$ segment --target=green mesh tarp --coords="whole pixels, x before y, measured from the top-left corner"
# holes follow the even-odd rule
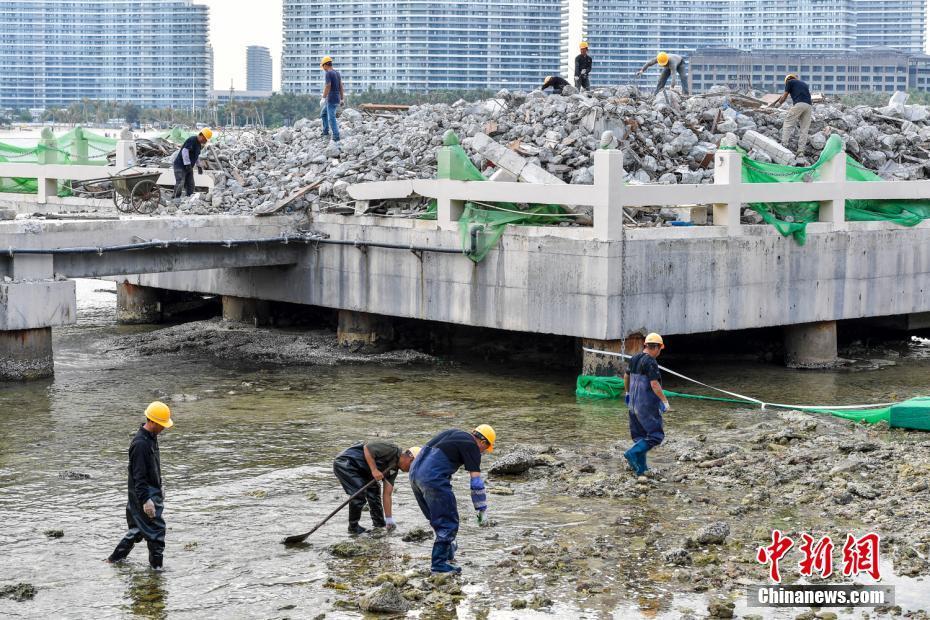
[[[796,167],[753,161],[742,150],[742,181],[748,183],[807,182],[819,180],[822,167],[842,151],[843,145],[841,138],[835,134],[830,136],[817,162],[808,167]],[[904,226],[913,226],[930,217],[930,199],[924,200],[846,200],[846,221],[891,221]],[[749,206],[763,217],[764,221],[775,227],[782,235],[791,236],[801,245],[806,241],[806,225],[819,219],[819,202],[754,203]],[[870,182],[883,181],[879,175],[864,167],[847,154],[846,159],[846,180],[853,182]]]
[[[164,139],[175,144],[183,144],[186,140],[188,138],[197,134],[197,132],[183,129],[179,127],[175,127],[158,135],[159,138]]]
[[[857,422],[872,424],[886,421],[891,427],[918,430],[930,431],[930,397],[917,397],[883,408],[857,409],[798,408],[811,413],[822,413]],[[612,399],[622,399],[624,391],[623,379],[615,376],[601,376],[580,375],[576,382],[576,397],[599,400]],[[757,406],[759,404],[744,400],[696,395],[664,390],[665,394],[671,397],[712,401]]]
[[[0,142],[0,163],[33,163],[44,164],[53,161],[57,164],[108,165],[107,155],[115,149],[117,140],[79,128],[75,129],[56,138],[53,146],[40,143],[34,146],[24,147]],[[38,183],[35,178],[0,178],[0,192],[13,193],[38,193]],[[70,195],[71,191],[67,183],[61,182],[58,186],[58,196]]]

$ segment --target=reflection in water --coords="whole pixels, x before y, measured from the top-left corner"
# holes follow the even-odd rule
[[[147,568],[133,567],[128,573],[127,596],[129,600],[128,611],[135,616],[152,620],[163,620],[167,618],[166,607],[166,601],[167,595],[165,589],[164,573]]]

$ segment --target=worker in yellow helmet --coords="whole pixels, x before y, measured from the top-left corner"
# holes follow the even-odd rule
[[[341,74],[333,68],[333,60],[330,56],[326,56],[321,59],[320,67],[325,73],[324,89],[320,103],[321,107],[322,133],[323,138],[332,135],[333,142],[339,142],[341,138],[336,118],[336,113],[339,106],[344,104],[345,96]]]
[[[457,548],[455,541],[459,526],[459,519],[456,498],[451,485],[451,476],[462,467],[469,472],[471,495],[479,526],[488,525],[486,490],[480,471],[482,453],[493,451],[497,433],[490,425],[480,424],[470,433],[455,429],[446,430],[433,437],[421,450],[409,473],[412,489],[421,510],[435,532],[435,538],[432,551],[431,568],[432,573],[460,573],[461,569],[453,562]]]
[[[655,95],[664,88],[668,79],[673,73],[677,73],[680,79],[682,89],[685,95],[689,95],[690,91],[686,67],[686,60],[682,56],[665,52],[659,52],[656,57],[645,63],[641,69],[634,75],[638,76],[643,75],[646,70],[655,65],[659,65],[662,69],[659,80],[654,92]]]
[[[791,73],[785,77],[784,93],[770,106],[778,109],[790,95],[792,101],[792,105],[785,118],[782,129],[782,145],[789,149],[789,142],[796,126],[799,130],[797,149],[798,157],[804,157],[808,139],[808,134],[812,119],[812,98],[808,84],[800,79],[797,74]]]
[[[576,88],[585,90],[589,89],[589,78],[593,64],[593,60],[589,54],[589,46],[587,42],[581,42],[580,47],[580,53],[576,56],[575,61],[574,79]]]
[[[126,559],[136,543],[145,539],[148,547],[150,567],[157,570],[162,569],[165,544],[166,523],[162,517],[164,502],[157,435],[174,425],[168,405],[155,400],[145,410],[146,421],[139,429],[131,442],[129,449],[128,488],[128,500],[126,511],[128,530],[106,562],[113,563]]]
[[[209,128],[204,128],[197,134],[188,138],[183,144],[173,162],[173,167],[176,183],[173,198],[177,200],[180,196],[183,187],[187,196],[191,196],[195,189],[193,170],[195,166],[202,175],[202,169],[198,163],[202,148],[212,137],[214,132]]]
[[[641,475],[647,473],[646,452],[661,444],[665,437],[662,414],[671,409],[662,387],[662,377],[656,359],[664,348],[664,341],[658,333],[650,333],[645,339],[643,351],[633,356],[630,360],[623,377],[625,392],[625,400],[628,407],[630,431],[634,444],[624,455],[634,474]]]

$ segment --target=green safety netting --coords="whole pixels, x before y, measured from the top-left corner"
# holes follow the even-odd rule
[[[742,154],[742,181],[748,183],[805,182],[820,180],[820,169],[843,150],[842,138],[835,134],[830,136],[819,158],[813,165],[806,167],[796,167],[760,162],[750,159],[742,149],[738,149]],[[904,226],[913,226],[926,219],[930,219],[930,200],[846,200],[846,221],[891,221]],[[748,206],[754,210],[768,223],[776,228],[782,235],[791,236],[801,245],[806,241],[806,225],[819,219],[819,202],[753,203]],[[846,180],[853,182],[874,182],[883,180],[878,174],[864,167],[847,154],[846,159]]]
[[[179,127],[175,127],[170,130],[164,132],[158,135],[159,138],[164,139],[175,144],[182,144],[190,137],[196,135],[197,132],[183,129]]]
[[[55,164],[108,165],[107,155],[115,149],[117,140],[79,128],[75,129],[58,137],[50,144],[39,143],[28,148],[0,142],[0,163],[13,163],[42,164],[54,162]],[[11,193],[38,193],[38,183],[36,178],[0,178],[0,192]],[[58,196],[66,196],[72,194],[67,182],[59,182],[58,187]]]
[[[864,409],[840,409],[797,407],[798,409],[813,413],[823,413],[853,421],[873,424],[885,421],[892,427],[916,430],[930,431],[930,397],[916,397],[887,407]],[[576,382],[576,396],[580,398],[595,399],[619,399],[623,397],[623,379],[615,376],[602,376],[580,375]],[[668,390],[664,390],[665,394],[671,397],[758,406],[755,402],[739,399],[715,397],[683,393]]]
[[[557,217],[567,212],[561,207],[556,205],[530,205],[524,208],[512,203],[481,203],[467,202],[459,219],[460,238],[464,254],[477,263],[484,259],[490,250],[496,246],[508,225],[541,225],[557,223],[567,218]],[[457,136],[451,132],[444,138],[443,147],[438,158],[437,177],[441,179],[448,179],[466,181],[488,181],[474,165],[460,144]],[[437,219],[437,201],[431,201],[426,212],[419,219]]]

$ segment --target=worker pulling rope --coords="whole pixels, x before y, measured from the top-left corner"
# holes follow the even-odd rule
[[[893,402],[850,405],[799,405],[768,402],[710,385],[660,365],[661,370],[689,382],[734,398],[725,398],[683,393],[665,390],[666,394],[674,397],[759,406],[762,409],[771,408],[806,411],[813,413],[825,413],[850,420],[872,424],[885,420],[892,427],[930,431],[930,397],[916,397],[899,403]],[[584,398],[599,399],[619,399],[623,393],[623,380],[619,377],[601,377],[582,375],[577,378],[576,396]],[[584,347],[585,352],[625,359],[630,359],[630,355]]]

